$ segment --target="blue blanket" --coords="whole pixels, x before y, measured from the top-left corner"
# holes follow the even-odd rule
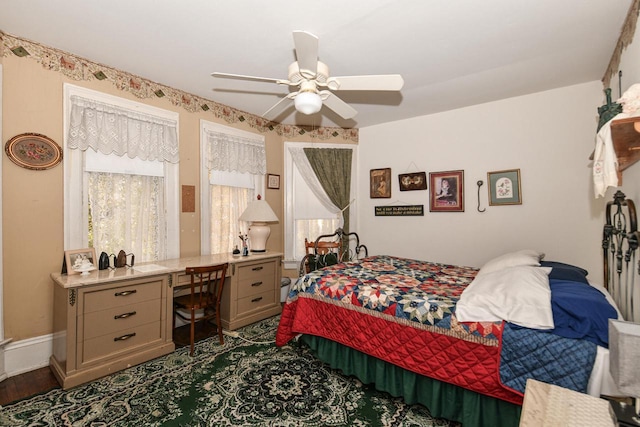
[[[547,331],[562,337],[587,340],[608,349],[608,318],[617,318],[617,311],[607,300],[604,294],[590,285],[572,281],[550,279],[551,296],[554,324],[555,328]]]
[[[585,393],[597,351],[597,345],[608,348],[608,318],[617,318],[617,311],[599,290],[586,283],[550,278],[551,300],[555,328],[550,330],[533,330],[508,323],[504,326],[500,366],[500,378],[503,384],[523,393],[528,377]]]
[[[595,343],[583,340],[565,338],[551,333],[541,333],[542,331],[519,327],[505,322],[502,338],[502,347],[500,361],[500,380],[504,385],[524,394],[527,379],[531,378],[580,392],[585,393],[596,356],[597,348]]]
[[[616,310],[607,300],[604,294],[597,289],[586,283],[550,278],[551,300],[554,324],[554,329],[544,330],[538,332],[551,333],[566,338],[583,339],[594,343],[608,349],[608,318],[617,319],[618,315]],[[512,324],[512,329],[523,328]]]

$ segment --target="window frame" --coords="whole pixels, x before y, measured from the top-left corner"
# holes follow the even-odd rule
[[[259,140],[266,144],[264,136],[202,119],[200,121],[200,203],[201,255],[211,255],[211,228],[210,224],[211,218],[211,193],[209,188],[210,182],[210,175],[207,166],[207,132],[217,132],[247,138]],[[265,176],[260,176],[256,181],[256,192],[265,198]]]
[[[69,149],[68,144],[68,138],[71,103],[71,97],[75,95],[100,102],[111,104],[115,106],[149,115],[153,115],[176,122],[176,131],[179,139],[179,113],[159,108],[67,83],[63,84],[63,108],[64,118],[63,122],[64,178],[64,250],[88,247],[88,236],[83,226],[88,223],[87,196],[87,181],[84,173],[85,153],[78,149]],[[166,219],[167,259],[174,259],[180,257],[179,163],[164,162],[165,197]]]
[[[298,269],[300,260],[295,258],[294,254],[295,246],[295,228],[293,212],[294,208],[293,203],[294,188],[293,175],[293,159],[289,151],[289,147],[304,148],[321,148],[352,149],[351,193],[353,201],[350,206],[350,231],[357,231],[357,213],[356,192],[358,187],[357,182],[359,174],[358,171],[358,146],[354,144],[321,143],[315,142],[299,142],[285,141],[284,146],[284,233],[284,259],[283,261],[285,269]]]

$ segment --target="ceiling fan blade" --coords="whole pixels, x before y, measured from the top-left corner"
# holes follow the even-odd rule
[[[297,61],[299,66],[301,75],[306,78],[314,78],[317,72],[318,52],[318,38],[314,35],[305,31],[294,31],[293,35]]]
[[[268,120],[273,120],[277,117],[288,108],[291,106],[292,100],[296,93],[290,93],[285,97],[280,100],[262,115],[262,117]]]
[[[327,87],[332,90],[349,90],[394,91],[398,91],[402,89],[404,82],[402,76],[396,74],[392,75],[372,75],[352,76],[330,77],[327,82]]]
[[[322,91],[318,94],[320,94],[323,100],[323,105],[324,105],[345,119],[350,119],[356,116],[357,111],[348,104],[334,94],[328,91]]]
[[[215,72],[211,74],[211,76],[220,78],[224,78],[244,80],[248,80],[268,82],[287,85],[292,84],[288,80],[276,79],[272,78],[252,76],[246,75],[235,74]]]

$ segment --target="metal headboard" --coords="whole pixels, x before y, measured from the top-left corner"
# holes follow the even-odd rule
[[[309,260],[314,258],[318,261],[322,261],[327,255],[320,254],[318,250],[318,243],[322,241],[332,241],[337,242],[342,241],[342,249],[338,255],[337,253],[337,262],[345,262],[361,258],[361,256],[368,257],[368,250],[366,246],[360,243],[359,235],[355,232],[345,233],[342,228],[338,228],[333,234],[322,235],[317,238],[314,243],[314,249],[313,253],[305,255],[300,264],[299,271],[300,276],[306,274],[306,267]]]
[[[603,229],[603,238],[602,242],[604,266],[604,284],[613,298],[625,319],[633,322],[639,317],[634,306],[634,299],[638,290],[635,285],[636,275],[640,273],[640,264],[636,267],[636,259],[639,242],[639,234],[637,230],[637,218],[635,205],[633,201],[626,198],[624,193],[617,191],[614,196],[613,201],[608,202],[606,206],[606,223]]]

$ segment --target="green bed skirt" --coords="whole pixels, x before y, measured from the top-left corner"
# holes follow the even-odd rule
[[[332,367],[340,370],[347,375],[355,376],[365,384],[373,384],[377,390],[386,392],[396,397],[402,397],[407,404],[419,403],[428,408],[432,416],[459,422],[465,427],[517,427],[520,420],[521,406],[487,396],[417,374],[327,339],[309,335],[302,335],[300,339],[311,349],[318,358]]]

